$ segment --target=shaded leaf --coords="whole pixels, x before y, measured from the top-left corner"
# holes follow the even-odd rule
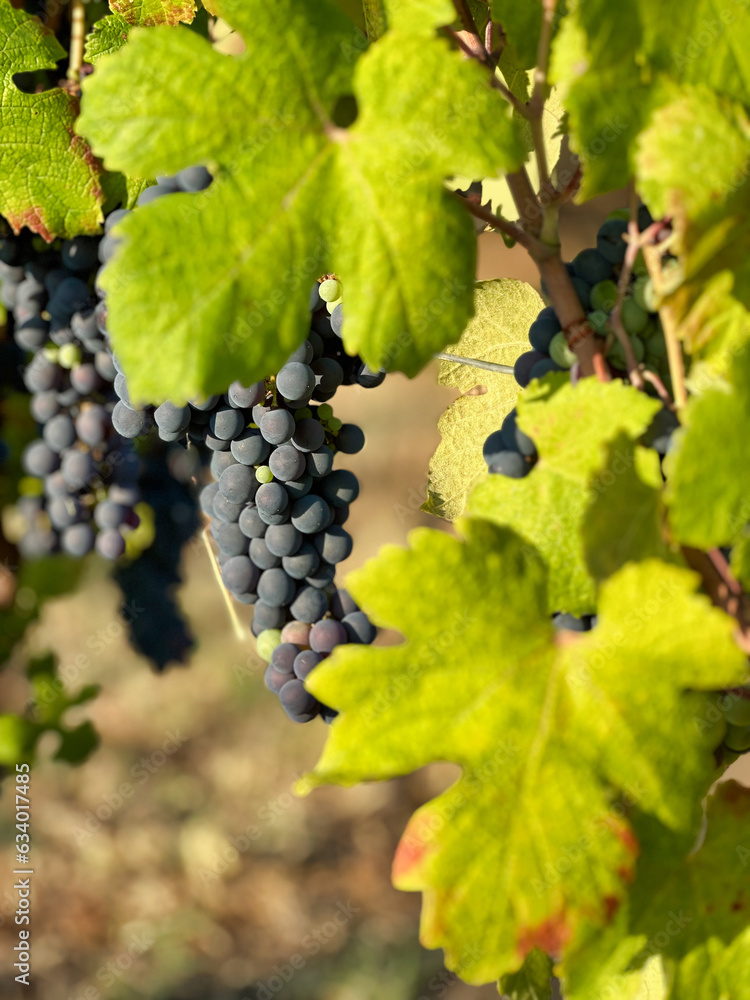
[[[531,558],[537,551],[549,566],[549,612],[563,611],[578,615],[595,611],[595,583],[586,565],[581,531],[590,499],[590,480],[602,467],[605,460],[604,446],[623,431],[631,440],[641,436],[660,406],[656,401],[619,382],[603,384],[587,378],[574,388],[563,374],[536,382],[519,398],[519,427],[535,441],[540,461],[524,479],[516,480],[500,475],[489,475],[475,487],[468,504],[467,512],[513,528],[529,543]]]
[[[478,386],[487,390],[480,394],[461,395],[443,414],[438,424],[442,440],[431,460],[427,490],[428,498],[422,509],[452,521],[463,513],[469,493],[478,480],[486,474],[486,465],[482,456],[482,447],[488,435],[499,428],[504,418],[517,402],[519,387],[512,375],[488,372],[455,362],[441,361],[438,376],[439,384],[457,388],[463,394]],[[528,349],[528,328],[544,304],[531,285],[508,278],[479,283],[475,292],[475,314],[458,342],[446,348],[446,353],[512,366],[519,355]]]

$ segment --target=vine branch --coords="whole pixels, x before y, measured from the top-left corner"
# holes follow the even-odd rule
[[[541,193],[550,185],[549,166],[547,159],[543,130],[543,115],[548,86],[548,74],[551,43],[557,0],[543,0],[543,15],[537,55],[537,63],[534,75],[534,87],[529,107],[532,132],[537,162]]]
[[[473,215],[520,244],[531,253],[539,242],[519,226],[506,220],[490,211],[471,199],[457,194],[469,211]]]
[[[67,73],[67,78],[74,83],[78,83],[80,79],[80,72],[83,61],[85,30],[85,14],[83,0],[72,0],[70,9],[71,31],[69,54],[69,63]]]

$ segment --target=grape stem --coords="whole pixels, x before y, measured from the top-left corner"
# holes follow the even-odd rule
[[[74,83],[78,83],[80,79],[80,72],[83,61],[85,30],[85,14],[83,0],[72,0],[70,8],[71,32],[69,54],[69,63],[67,73],[67,78]]]
[[[514,375],[514,367],[512,366],[489,362],[481,360],[459,356],[443,352],[439,352],[432,356],[434,359],[463,364],[496,373],[510,375]]]
[[[387,26],[385,8],[383,0],[362,0],[362,6],[365,23],[365,28],[368,40],[373,42],[380,38],[386,30]]]
[[[638,200],[633,183],[629,188],[629,206],[630,214],[628,226],[628,245],[618,282],[616,303],[610,315],[609,323],[623,350],[626,362],[626,368],[631,384],[641,392],[644,388],[644,381],[629,337],[622,321],[622,307],[632,274],[633,269],[640,247],[640,233],[637,220]]]
[[[503,81],[496,76],[497,59],[492,53],[492,24],[491,19],[488,23],[484,42],[482,39],[473,16],[465,0],[453,0],[454,6],[463,24],[463,29],[458,31],[448,28],[449,33],[465,54],[479,62],[492,72],[491,85],[501,93],[519,115],[529,118],[529,111],[527,106],[514,95]]]
[[[685,373],[681,347],[677,333],[677,324],[670,306],[661,304],[658,311],[662,324],[667,350],[667,354],[676,410],[681,408],[687,403],[687,394],[685,382]],[[643,247],[644,258],[657,296],[662,297],[665,290],[660,258],[662,254],[656,245],[647,245]],[[662,223],[656,223],[656,228],[661,228]]]
[[[236,639],[241,642],[247,641],[247,631],[242,625],[223,582],[220,568],[209,539],[209,527],[210,521],[206,519],[207,523],[202,533],[204,543],[214,575],[217,581],[225,603]]]
[[[723,554],[717,548],[706,552],[682,545],[681,551],[690,568],[698,572],[701,577],[704,589],[715,605],[723,610],[737,621],[738,627],[735,638],[741,649],[750,654],[750,607],[740,585],[733,575]]]
[[[531,253],[533,245],[538,242],[535,238],[531,236],[520,227],[495,214],[468,197],[456,194],[461,200],[470,213],[521,245]]]

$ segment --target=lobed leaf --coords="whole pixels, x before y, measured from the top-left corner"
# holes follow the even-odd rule
[[[747,862],[750,855],[747,834],[750,811],[750,790],[734,781],[720,784],[708,801],[706,837],[697,851],[690,838],[677,836],[650,820],[644,818],[639,825],[642,854],[628,907],[622,911],[617,929],[625,938],[615,947],[611,937],[587,942],[571,955],[566,971],[571,1000],[590,1000],[610,994],[620,997],[619,984],[643,973],[660,952],[667,972],[658,995],[666,1000],[746,1000],[750,995],[750,929],[747,918],[750,896],[748,891]],[[611,950],[603,964],[607,944]]]
[[[201,195],[172,195],[136,212],[122,223],[123,246],[103,275],[114,343],[138,398],[179,399],[225,389],[233,379],[254,380],[274,370],[302,340],[308,328],[308,294],[315,277],[335,267],[346,288],[345,346],[374,366],[414,374],[436,350],[457,337],[471,316],[476,244],[473,223],[461,204],[443,189],[443,177],[455,172],[486,173],[517,166],[524,154],[502,97],[490,87],[486,71],[450,49],[446,42],[391,31],[354,63],[360,33],[329,2],[216,0],[215,8],[242,35],[248,47],[240,57],[221,56],[193,32],[133,29],[128,46],[104,60],[84,86],[84,109],[79,125],[110,168],[141,177],[172,172],[196,161],[209,164],[217,180]],[[349,128],[335,124],[343,103],[356,96],[358,116]],[[156,336],[164,348],[155,359],[151,346]],[[159,292],[164,286],[175,290],[166,303]]]
[[[58,87],[34,95],[21,92],[14,81],[15,74],[54,68],[65,53],[53,35],[45,30],[40,21],[13,7],[8,0],[0,0],[0,104],[2,108],[3,126],[0,142],[0,211],[16,234],[25,226],[49,242],[58,236],[65,237],[98,232],[102,219],[101,206],[103,199],[99,165],[85,140],[73,132],[79,105],[73,96]]]
[[[465,980],[477,984],[517,970],[534,947],[559,955],[584,920],[600,927],[612,921],[632,877],[639,844],[617,799],[620,795],[677,829],[695,831],[700,817],[700,800],[714,776],[713,749],[724,734],[721,719],[696,727],[691,720],[711,716],[714,698],[701,692],[733,683],[746,674],[743,653],[732,643],[732,620],[695,593],[695,574],[654,561],[626,567],[602,585],[599,625],[581,641],[558,649],[547,610],[546,569],[514,532],[471,518],[461,523],[464,541],[424,528],[411,533],[409,550],[389,546],[347,581],[355,598],[378,625],[396,628],[406,637],[400,645],[381,648],[341,646],[311,674],[308,684],[316,697],[339,710],[318,766],[304,787],[323,782],[347,784],[405,774],[434,760],[453,761],[463,768],[458,782],[413,815],[399,847],[392,872],[398,888],[423,891],[422,940],[427,947],[444,947],[449,965]]]

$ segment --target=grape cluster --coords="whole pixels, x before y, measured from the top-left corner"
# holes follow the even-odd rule
[[[248,386],[234,381],[224,394],[179,404],[141,405],[131,397],[127,381],[115,356],[114,389],[118,398],[112,416],[115,431],[125,439],[141,438],[155,428],[161,441],[189,443],[212,453],[210,465],[214,480],[201,491],[200,503],[219,551],[218,559],[225,588],[241,603],[253,606],[252,632],[258,638],[258,653],[270,662],[265,679],[292,719],[301,722],[331,714],[305,690],[304,681],[309,671],[338,645],[347,642],[372,642],[376,630],[349,597],[334,587],[335,566],[350,555],[353,540],[344,527],[351,502],[358,496],[359,484],[351,471],[333,469],[335,453],[356,454],[365,444],[361,428],[338,421],[329,403],[340,386],[357,384],[368,389],[382,383],[385,375],[346,353],[341,340],[344,318],[341,283],[331,274],[314,284],[310,297],[311,322],[307,338],[272,378]],[[211,175],[200,166],[163,179],[140,195],[138,206],[174,192],[203,190],[211,184]],[[115,226],[125,213],[117,211],[108,218],[99,256],[105,265],[117,246]],[[106,301],[103,296],[96,310],[100,325],[106,328]]]
[[[181,581],[180,567],[183,548],[200,530],[200,517],[192,482],[201,469],[197,451],[164,444],[152,438],[142,458],[142,468],[139,484],[144,502],[154,520],[150,528],[154,539],[136,558],[119,562],[113,577],[123,596],[121,613],[128,626],[128,637],[133,648],[161,671],[170,663],[185,663],[194,645],[194,640],[176,598],[176,591]]]
[[[265,679],[292,719],[303,723],[326,711],[303,687],[309,671],[337,646],[347,642],[372,643],[376,632],[367,618],[334,583],[336,565],[351,555],[352,539],[344,527],[351,503],[359,496],[359,482],[350,471],[333,468],[335,454],[356,454],[364,446],[364,434],[355,424],[341,424],[328,402],[341,385],[377,386],[385,377],[344,352],[340,339],[342,316],[341,285],[331,276],[314,286],[311,296],[311,327],[306,340],[279,370],[275,377],[247,388],[235,383],[225,395],[184,416],[187,433],[196,433],[214,452],[210,466],[216,481],[205,487],[199,500],[211,522],[210,531],[218,546],[223,583],[239,602],[254,605],[252,627],[261,657],[271,660]]]
[[[44,556],[59,550],[80,558],[95,548],[104,558],[117,559],[125,551],[125,534],[139,522],[133,508],[139,502],[138,479],[139,463],[131,445],[113,429],[112,414],[115,404],[113,382],[117,373],[94,308],[93,280],[98,262],[99,238],[77,237],[49,247],[37,238],[5,236],[0,241],[0,274],[2,302],[10,312],[15,343],[28,359],[22,374],[24,386],[31,395],[30,410],[39,427],[40,437],[26,447],[21,461],[28,478],[23,484],[23,494],[15,510],[19,550],[26,557]]]
[[[617,282],[627,248],[624,238],[628,228],[628,220],[615,212],[599,229],[596,248],[584,249],[566,266],[591,327],[601,336],[611,335],[610,316],[617,301]],[[656,374],[668,388],[670,380],[665,339],[656,308],[654,290],[641,253],[634,264],[630,285],[622,302],[621,319],[637,361]],[[521,388],[551,372],[561,372],[571,368],[576,360],[552,306],[545,306],[531,325],[529,332],[530,350],[519,356],[514,367],[515,378]],[[483,455],[490,472],[502,474],[511,478],[524,478],[538,460],[534,443],[516,425],[515,408],[506,418],[501,428],[488,437],[483,448]],[[645,443],[652,447],[663,457],[667,451],[678,422],[674,414],[665,408],[655,419]],[[611,343],[606,353],[610,368],[625,375],[626,363],[623,347],[614,336],[609,336]],[[641,206],[638,217],[641,232],[654,221],[645,206]],[[670,258],[666,258],[665,266],[669,268]]]
[[[727,730],[724,738],[723,747],[725,754],[730,755],[730,759],[735,759],[741,755],[750,752],[750,685],[725,693],[724,698],[730,700],[726,712]]]

